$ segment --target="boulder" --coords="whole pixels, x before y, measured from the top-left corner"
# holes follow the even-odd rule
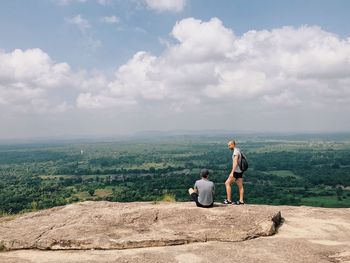
[[[278,263],[284,262],[303,263],[350,262],[350,208],[335,209],[310,207],[254,205],[234,206],[217,205],[209,209],[198,208],[192,203],[131,203],[85,202],[14,216],[0,218],[0,263],[109,263],[113,262],[120,263],[132,262],[139,263],[189,263],[212,262],[229,263],[234,262],[257,263],[261,262]]]
[[[212,209],[198,208],[193,203],[149,202],[118,203],[102,201],[98,202],[87,201],[26,214],[0,224],[0,241],[5,250],[29,249],[54,250],[73,249],[77,250],[86,249],[123,249],[147,247],[180,245],[197,242],[219,241],[224,242],[238,242],[262,236],[269,236],[275,234],[277,227],[281,221],[281,214],[276,207],[246,205],[242,206],[226,205],[215,205]]]

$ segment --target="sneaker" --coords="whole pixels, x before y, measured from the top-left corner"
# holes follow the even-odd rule
[[[238,205],[244,205],[245,203],[240,201],[236,201],[235,204]]]
[[[232,204],[232,201],[230,201],[226,199],[223,201],[223,204]]]

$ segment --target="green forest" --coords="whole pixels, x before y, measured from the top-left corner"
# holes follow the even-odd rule
[[[190,201],[187,191],[199,177],[199,172],[203,167],[210,170],[210,178],[216,185],[215,201],[220,202],[226,197],[224,183],[232,167],[232,153],[227,147],[227,141],[232,138],[225,136],[176,136],[154,139],[101,142],[73,142],[0,145],[0,216],[38,210],[87,200],[104,200],[118,202],[147,201]],[[242,136],[237,138],[239,148],[246,154],[249,164],[249,170],[244,174],[245,200],[247,204],[293,205],[301,205],[327,207],[350,207],[350,139],[345,137],[279,136],[274,137],[254,136]],[[233,185],[234,200],[237,200],[237,187]]]

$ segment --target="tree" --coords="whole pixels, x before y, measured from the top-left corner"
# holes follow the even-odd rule
[[[341,197],[343,193],[343,191],[342,187],[337,187],[336,190],[336,195],[339,197]]]

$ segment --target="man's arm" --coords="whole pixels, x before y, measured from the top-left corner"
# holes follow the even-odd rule
[[[195,184],[193,188],[194,192],[198,194],[198,189],[196,183]]]

